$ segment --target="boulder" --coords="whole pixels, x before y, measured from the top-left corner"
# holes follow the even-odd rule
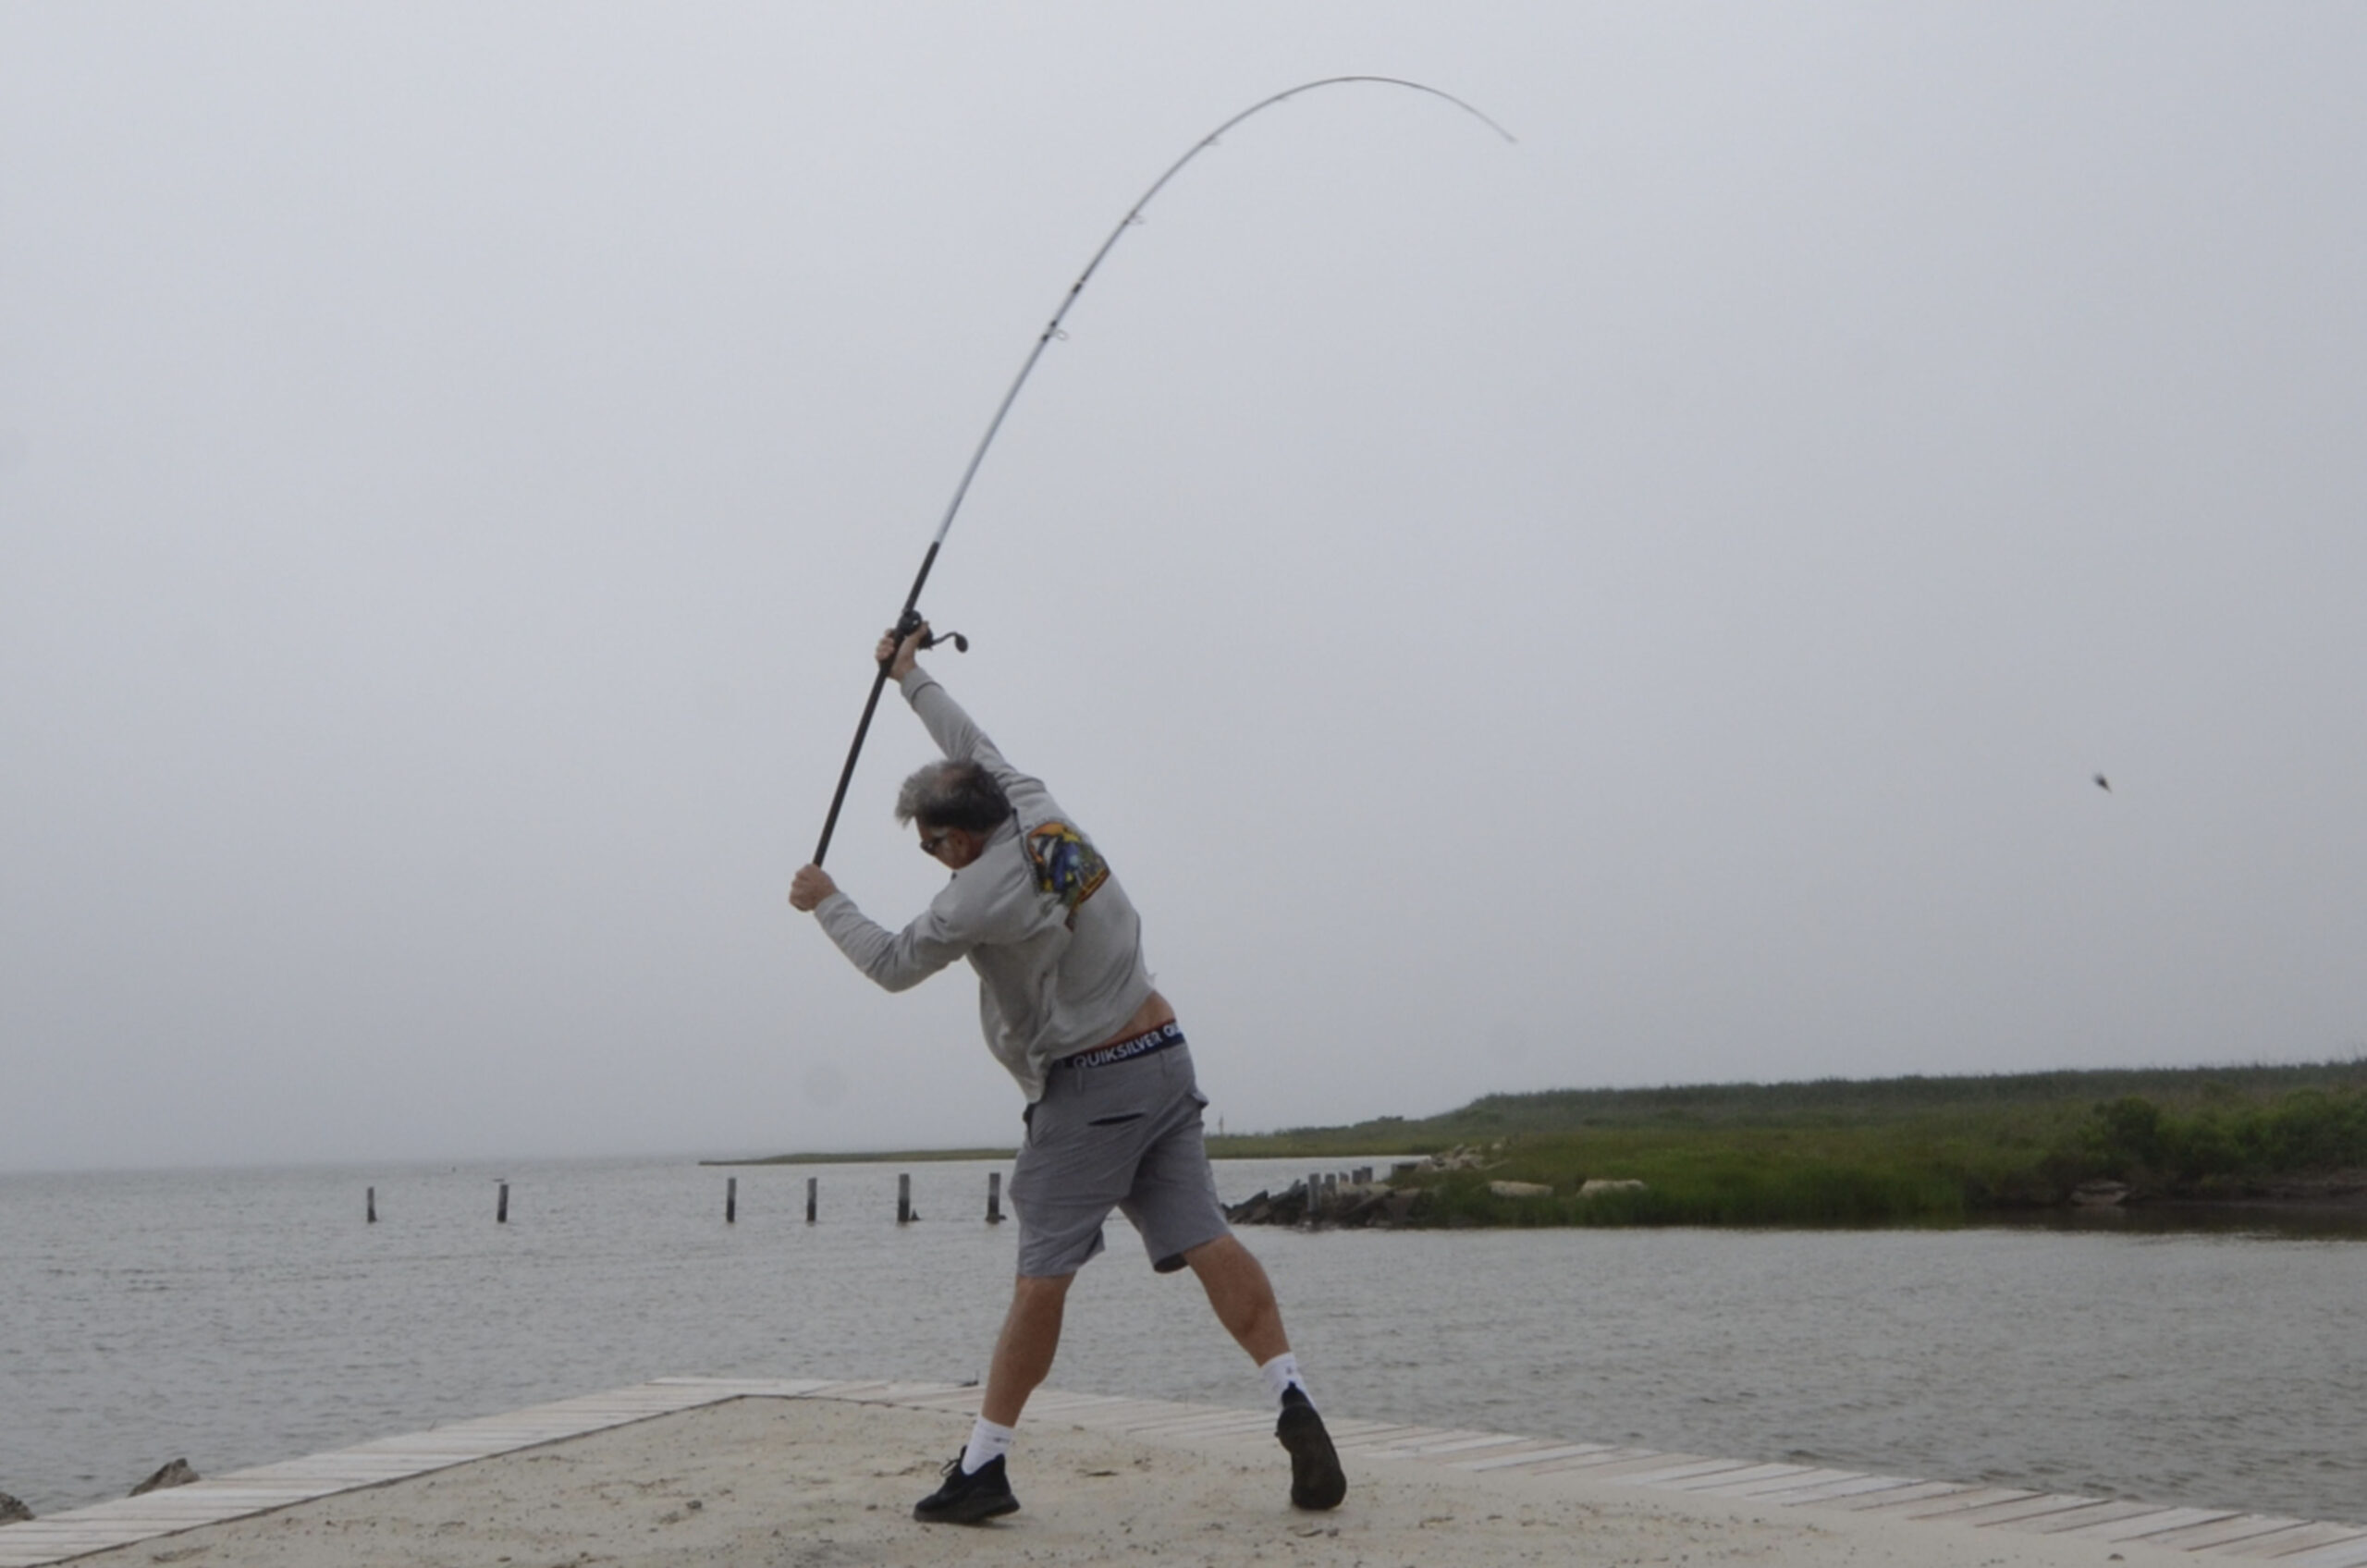
[[[1584,1198],[1622,1192],[1644,1192],[1648,1185],[1640,1180],[1625,1179],[1589,1179],[1582,1183],[1577,1195]]]
[[[159,1489],[186,1485],[198,1481],[200,1477],[184,1458],[177,1458],[134,1487],[129,1495],[136,1497]]]
[[[0,1525],[30,1521],[35,1518],[32,1511],[15,1496],[0,1491]]]
[[[1489,1182],[1489,1190],[1497,1196],[1520,1198],[1548,1196],[1552,1194],[1551,1185],[1506,1180],[1498,1180]]]

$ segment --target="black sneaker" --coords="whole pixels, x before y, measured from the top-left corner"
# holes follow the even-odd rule
[[[1346,1483],[1337,1453],[1321,1419],[1304,1391],[1294,1384],[1284,1390],[1276,1431],[1277,1439],[1291,1455],[1293,1475],[1290,1501],[1300,1509],[1320,1511],[1337,1508],[1345,1496]]]
[[[1008,1483],[1004,1458],[1000,1455],[974,1473],[963,1473],[959,1455],[940,1472],[946,1477],[938,1489],[914,1505],[914,1519],[927,1523],[979,1524],[992,1518],[1017,1511],[1020,1505]]]

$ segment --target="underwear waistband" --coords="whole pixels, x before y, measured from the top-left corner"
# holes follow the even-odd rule
[[[1134,1037],[1057,1060],[1053,1066],[1085,1068],[1101,1067],[1133,1060],[1186,1043],[1180,1022],[1171,1020]]]

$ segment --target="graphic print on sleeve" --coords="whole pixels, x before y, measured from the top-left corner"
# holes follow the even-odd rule
[[[1106,861],[1084,835],[1065,823],[1049,820],[1029,831],[1024,844],[1039,889],[1057,898],[1067,912],[1068,924],[1073,928],[1076,912],[1108,879],[1110,874]]]

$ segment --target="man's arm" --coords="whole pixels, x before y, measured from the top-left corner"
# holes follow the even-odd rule
[[[971,944],[958,940],[945,928],[932,906],[899,933],[891,933],[866,917],[822,868],[809,864],[794,875],[788,900],[799,912],[815,913],[826,933],[856,966],[881,986],[892,992],[907,989],[965,955]]]
[[[950,888],[901,932],[893,934],[864,915],[820,866],[809,864],[794,874],[788,900],[794,910],[814,913],[834,943],[874,981],[892,992],[908,988],[986,943],[1030,934],[1033,902],[987,895],[987,904],[954,898]],[[1010,790],[1017,788],[1041,792],[1040,782],[1014,773],[984,734],[916,663],[916,654],[929,629],[925,625],[899,643],[891,632],[882,636],[875,651],[949,756],[983,763]]]
[[[907,989],[966,955],[973,944],[959,937],[945,925],[933,906],[899,932],[890,932],[867,917],[818,867],[808,865],[796,874],[791,894],[791,906],[816,914],[825,932],[859,970],[891,993]]]
[[[980,763],[1009,790],[1015,785],[1036,783],[1012,767],[992,741],[931,674],[918,666],[916,656],[923,638],[930,634],[926,623],[898,645],[891,646],[892,632],[881,638],[875,655],[888,666],[903,696],[947,758]]]

